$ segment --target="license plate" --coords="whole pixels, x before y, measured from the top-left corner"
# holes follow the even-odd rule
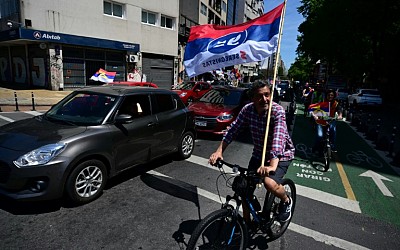
[[[196,126],[200,126],[204,127],[207,126],[207,122],[203,121],[196,121],[195,124]]]

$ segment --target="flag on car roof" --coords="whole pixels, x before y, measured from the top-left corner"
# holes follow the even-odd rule
[[[187,74],[191,77],[217,69],[229,66],[257,61],[261,61],[276,52],[278,46],[279,26],[284,3],[267,13],[257,18],[242,24],[229,26],[215,25],[210,24],[195,26],[191,27],[190,33],[184,56],[184,63]]]
[[[116,74],[116,72],[109,72],[101,68],[89,79],[96,81],[104,82],[105,83],[109,83],[113,82]]]
[[[309,107],[308,111],[311,112],[315,113],[318,116],[329,116],[330,112],[330,107],[329,102],[321,102],[319,103],[311,104]]]

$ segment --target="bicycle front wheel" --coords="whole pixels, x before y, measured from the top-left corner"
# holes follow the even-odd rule
[[[201,249],[245,249],[246,247],[248,238],[247,227],[240,215],[235,216],[231,209],[220,209],[210,214],[199,223],[193,232],[189,240],[187,250]]]
[[[325,171],[327,171],[329,169],[331,160],[331,156],[332,152],[331,153],[331,148],[327,146],[324,147],[324,153],[323,151],[324,157],[324,163]]]
[[[278,219],[279,211],[279,207],[281,200],[270,192],[267,192],[266,198],[264,206],[267,206],[263,209],[264,217],[267,221],[265,230],[269,237],[267,241],[272,241],[282,236],[287,229],[293,216],[294,211],[296,203],[296,189],[295,185],[293,181],[289,179],[283,179],[282,184],[284,186],[286,193],[292,200],[291,217],[288,221],[284,222],[280,222]]]

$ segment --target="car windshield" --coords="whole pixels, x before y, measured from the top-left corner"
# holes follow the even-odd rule
[[[201,102],[208,103],[216,104],[231,105],[239,105],[241,98],[242,93],[243,92],[226,89],[212,89],[204,95],[199,101]]]
[[[196,82],[185,82],[183,83],[179,85],[178,85],[177,89],[184,90],[190,90],[194,87],[195,83]]]
[[[95,93],[87,93],[77,92],[76,94],[68,97],[57,104],[45,114],[45,118],[54,121],[62,122],[67,124],[82,125],[86,126],[93,125],[97,125],[101,124],[116,102],[117,98],[118,97]]]
[[[287,84],[278,84],[277,87],[281,89],[285,90],[290,86]]]

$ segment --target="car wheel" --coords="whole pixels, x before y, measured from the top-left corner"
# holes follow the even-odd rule
[[[180,158],[185,159],[189,158],[191,155],[194,149],[194,144],[195,140],[194,135],[192,132],[188,131],[189,132],[184,133],[182,137],[178,146],[178,154]]]
[[[65,189],[68,197],[74,204],[83,204],[88,203],[98,198],[101,194],[105,186],[107,179],[107,172],[104,163],[98,160],[88,160],[81,163],[74,168],[67,180]]]

